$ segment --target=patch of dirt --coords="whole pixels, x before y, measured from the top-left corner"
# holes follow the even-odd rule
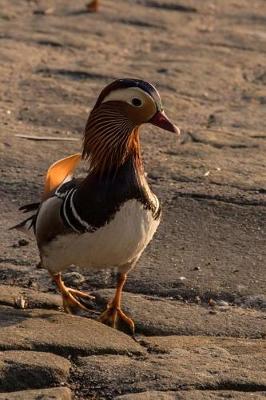
[[[12,1],[2,0],[0,14],[0,138],[0,187],[1,207],[0,280],[3,285],[15,285],[37,291],[55,292],[46,271],[35,268],[39,261],[34,239],[27,239],[27,244],[19,245],[26,236],[7,229],[22,219],[17,207],[25,203],[38,201],[41,194],[45,172],[51,163],[70,154],[80,151],[81,142],[35,141],[18,138],[17,133],[37,136],[72,137],[81,140],[87,116],[101,89],[113,79],[124,77],[136,77],[147,80],[156,85],[160,91],[167,114],[183,131],[179,141],[171,134],[149,126],[142,128],[142,150],[149,181],[163,203],[163,219],[157,235],[129,277],[126,289],[132,294],[168,298],[179,307],[182,301],[206,305],[211,300],[229,302],[244,318],[243,324],[232,323],[232,332],[237,331],[239,336],[246,336],[245,324],[251,327],[253,311],[247,311],[241,308],[254,308],[261,316],[265,310],[266,273],[265,268],[266,159],[265,124],[265,22],[266,4],[264,0],[254,0],[251,7],[249,0],[208,0],[201,2],[194,0],[176,2],[169,0],[100,0],[100,13],[86,13],[85,0],[70,2],[64,0]],[[107,272],[94,274],[79,270],[83,275],[80,288],[90,290],[114,286],[114,274]],[[245,383],[235,381],[227,387],[217,384],[213,390],[246,391]],[[82,399],[79,383],[87,396],[88,388],[81,372],[73,386],[78,398]],[[257,370],[255,391],[265,391],[265,383]],[[191,317],[190,307],[185,306],[180,323],[183,327]],[[37,300],[37,294],[33,304],[46,304],[45,298]],[[166,390],[182,390],[171,383]],[[200,323],[200,316],[194,313],[194,324]],[[141,325],[150,333],[148,322],[142,321]],[[87,365],[94,365],[92,360],[86,360]],[[259,325],[263,331],[263,316]],[[166,314],[161,319],[172,318]],[[253,384],[252,375],[248,384]]]

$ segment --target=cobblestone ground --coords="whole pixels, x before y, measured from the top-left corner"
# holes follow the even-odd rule
[[[187,400],[266,399],[266,285],[265,260],[266,160],[265,156],[266,4],[264,0],[190,1],[156,0],[102,0],[98,14],[86,13],[85,1],[38,1],[0,0],[0,153],[1,229],[0,286],[0,400],[56,400],[115,399],[119,400],[174,399]],[[36,267],[39,261],[34,240],[7,228],[21,220],[18,206],[39,199],[45,170],[56,160],[78,151],[87,115],[102,87],[112,80],[120,77],[138,77],[155,83],[162,96],[167,114],[182,130],[181,140],[156,128],[144,127],[142,134],[142,149],[149,181],[162,202],[164,215],[157,235],[130,276],[124,293],[124,308],[136,322],[136,340],[122,330],[114,330],[97,322],[97,316],[113,293],[114,272],[89,273],[73,268],[64,275],[68,284],[94,293],[97,299],[91,305],[95,313],[70,316],[60,310],[61,302],[46,272]],[[57,138],[68,137],[77,141],[32,141],[15,136],[24,134]]]

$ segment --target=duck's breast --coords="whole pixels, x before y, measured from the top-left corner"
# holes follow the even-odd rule
[[[131,199],[124,203],[107,224],[93,232],[88,232],[81,234],[72,233],[70,234],[58,235],[54,240],[47,244],[43,250],[43,262],[47,268],[53,272],[58,272],[66,268],[72,264],[87,268],[100,268],[124,265],[140,255],[152,238],[160,222],[159,218],[155,219],[151,210],[147,209],[142,203],[135,199]]]

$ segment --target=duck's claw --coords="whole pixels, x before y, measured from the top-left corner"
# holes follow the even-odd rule
[[[94,299],[94,296],[81,292],[77,290],[65,287],[65,289],[63,293],[62,292],[63,305],[64,311],[67,313],[72,313],[72,310],[76,308],[82,309],[84,311],[92,311],[79,301],[78,298],[91,299],[89,300]]]
[[[67,288],[68,290],[74,297],[78,297],[90,300],[95,300],[95,296],[91,295],[87,293],[82,292],[82,291],[70,288]]]
[[[107,325],[117,329],[117,325],[118,325],[120,321],[123,321],[129,328],[133,336],[134,336],[135,332],[135,326],[134,321],[125,314],[121,309],[116,307],[111,304],[107,308],[101,315],[99,319],[100,321],[101,322]]]
[[[79,300],[82,299],[88,299],[90,300],[95,299],[93,295],[92,297],[91,295],[78,290],[66,287],[63,281],[60,273],[58,274],[52,275],[54,281],[62,296],[63,304],[64,311],[67,313],[72,313],[72,310],[76,308],[82,309],[84,311],[93,311],[89,309]]]

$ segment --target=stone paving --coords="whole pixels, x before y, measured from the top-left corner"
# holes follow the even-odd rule
[[[1,252],[0,257],[0,400],[150,400],[245,400],[266,398],[266,323],[265,218],[266,214],[265,103],[265,26],[266,4],[264,0],[190,1],[153,0],[102,0],[99,14],[87,14],[83,0],[72,2],[64,0],[12,1],[2,0],[0,11],[0,137]],[[44,269],[37,268],[39,260],[34,239],[7,229],[22,218],[17,208],[23,204],[38,201],[45,171],[56,160],[79,151],[81,138],[87,115],[102,87],[112,80],[126,76],[147,79],[158,86],[168,115],[182,130],[181,140],[151,127],[143,128],[142,143],[145,166],[150,184],[162,202],[164,219],[153,241],[128,279],[123,299],[123,308],[136,322],[136,340],[121,327],[117,331],[101,324],[96,320],[114,291],[115,276],[112,271],[93,273],[71,268],[65,276],[68,285],[92,292],[97,299],[88,306],[94,311],[73,316],[62,313],[61,300]],[[16,134],[73,138],[77,141],[37,141],[21,139]]]

